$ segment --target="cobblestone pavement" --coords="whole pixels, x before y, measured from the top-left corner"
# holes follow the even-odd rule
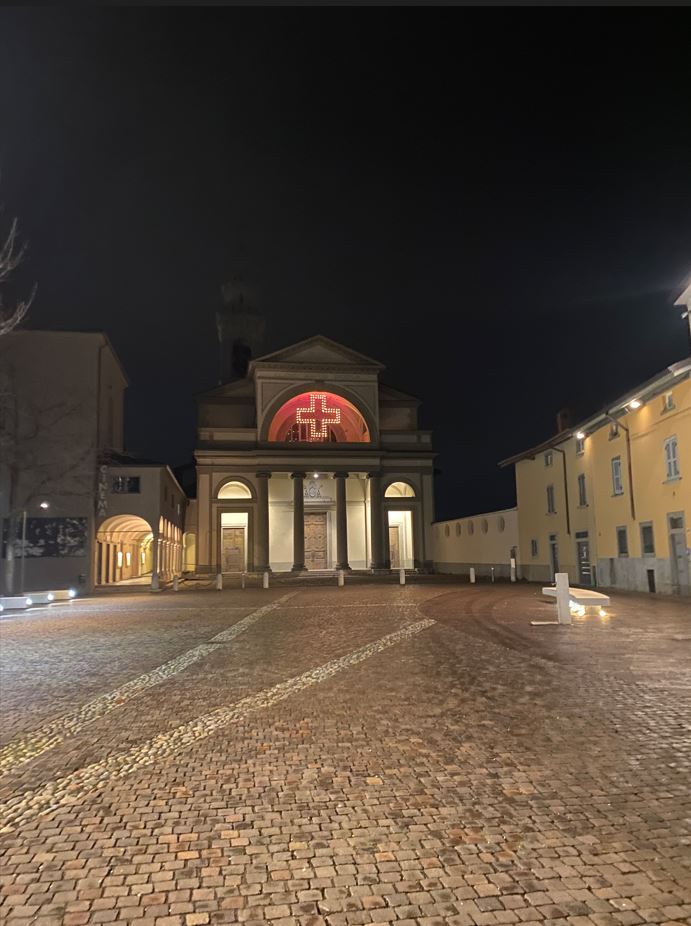
[[[571,628],[529,625],[555,611],[532,586],[474,586],[431,581],[402,587],[381,584],[105,597],[0,620],[1,687],[0,796],[1,916],[5,923],[71,926],[129,921],[135,926],[196,926],[230,922],[317,926],[389,922],[418,926],[534,923],[585,926],[691,923],[691,608],[687,602],[618,594],[607,618],[580,618]]]

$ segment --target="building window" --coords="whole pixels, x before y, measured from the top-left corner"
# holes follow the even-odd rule
[[[474,525],[473,521],[469,521],[467,527],[468,534],[472,536],[474,533]]]
[[[664,446],[664,450],[666,473],[666,479],[676,479],[680,477],[680,468],[678,454],[678,445],[676,436],[672,436],[665,441]]]
[[[623,486],[621,466],[621,458],[618,456],[611,459],[612,486],[613,495],[623,495]]]
[[[506,524],[505,520],[503,516],[499,516],[497,520],[497,525],[499,532],[503,532],[505,529]]]
[[[456,536],[461,536],[462,530],[462,526],[460,522],[457,522],[456,527],[455,525]]]
[[[609,436],[609,440],[617,439],[619,435],[619,425],[615,422],[610,423]]]
[[[619,557],[627,557],[629,554],[628,544],[627,527],[616,527],[617,545],[617,553]]]
[[[546,487],[547,501],[547,513],[556,513],[555,499],[554,486],[550,485]]]
[[[652,523],[645,523],[640,525],[641,535],[641,551],[643,556],[654,556],[655,554],[654,536]]]
[[[587,506],[587,502],[586,479],[585,474],[579,474],[577,479],[578,483],[578,488],[579,506],[583,507]]]
[[[449,537],[450,533],[450,528],[448,524],[446,524],[444,528],[444,532],[446,537]]]
[[[551,467],[553,464],[553,451],[547,451],[544,455],[544,465],[547,467]]]
[[[579,456],[584,453],[585,445],[585,438],[576,438],[576,452]]]
[[[481,529],[483,533],[487,533],[488,531],[488,520],[483,518],[481,522]]]
[[[531,539],[530,543],[531,549],[531,555],[533,558],[538,556],[538,543],[537,539]]]
[[[663,395],[663,403],[662,412],[663,414],[674,409],[675,407],[672,392],[668,392]]]
[[[115,476],[112,480],[112,492],[116,494],[136,494],[140,493],[140,476]]]

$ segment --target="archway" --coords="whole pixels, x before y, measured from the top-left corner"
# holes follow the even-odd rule
[[[103,585],[126,584],[144,584],[152,574],[152,552],[153,532],[150,524],[138,515],[115,515],[105,520],[100,526],[96,534],[96,551],[95,574],[98,584]]]
[[[267,438],[270,442],[329,443],[369,443],[371,439],[370,429],[363,414],[354,404],[344,397],[332,392],[317,389],[302,392],[285,401],[272,416],[268,431]]]

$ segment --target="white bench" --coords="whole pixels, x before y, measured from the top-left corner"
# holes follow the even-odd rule
[[[23,610],[31,606],[33,602],[30,596],[23,595],[21,596],[14,596],[0,597],[0,611],[5,610]]]
[[[611,605],[609,596],[591,589],[575,588],[569,587],[569,595],[570,601],[582,607],[602,607]],[[553,586],[542,588],[542,594],[548,597],[556,598],[556,588]]]

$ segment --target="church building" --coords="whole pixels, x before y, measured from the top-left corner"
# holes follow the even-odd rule
[[[188,532],[194,531],[196,572],[212,573],[365,570],[377,572],[400,568],[424,570],[432,569],[433,460],[431,433],[418,429],[418,400],[381,383],[382,364],[325,337],[317,336],[251,361],[245,377],[220,386],[198,397],[197,479],[196,529],[188,522]]]

